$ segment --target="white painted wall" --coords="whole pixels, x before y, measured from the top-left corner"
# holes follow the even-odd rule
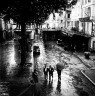
[[[72,8],[71,15],[71,21],[75,21],[79,20],[80,17],[81,19],[81,12],[82,14],[81,6],[81,2],[77,2],[77,4]]]
[[[82,18],[82,0],[79,0],[76,5],[75,4],[71,11],[71,27],[75,27],[75,22],[80,20],[78,19],[81,18]],[[82,30],[82,26],[80,21],[79,23],[79,28],[80,32]]]
[[[53,13],[51,14],[50,15],[48,19],[48,20],[45,21],[45,25],[42,26],[45,28],[47,28],[47,24],[49,24],[49,28],[58,28],[59,26],[60,17],[59,19],[59,13],[55,13],[55,21],[53,18]]]

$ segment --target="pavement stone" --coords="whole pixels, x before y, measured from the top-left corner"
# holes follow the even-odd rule
[[[27,74],[30,72],[29,69],[32,65],[31,61],[30,63],[32,57],[30,57],[31,53],[30,51],[27,55],[29,54],[29,60],[27,60],[27,65],[26,63],[24,67],[23,70],[24,68],[23,72],[19,73],[22,75],[20,76],[17,75],[18,71],[18,68],[20,68],[19,63],[17,68],[16,66],[14,69],[14,75],[10,75],[6,76],[7,77],[3,80],[4,79],[1,80],[0,78],[0,86],[4,86],[6,81],[7,83],[8,81],[8,87],[9,91],[7,92],[4,92],[0,89],[0,92],[2,91],[2,93],[0,93],[0,95],[1,96],[9,96],[10,95],[4,95],[6,94],[4,93],[9,94],[11,95],[10,96],[17,96],[27,89],[30,85],[34,85],[29,81],[33,79],[32,78],[31,74]],[[6,54],[6,59],[9,55],[8,52],[12,50],[10,49],[13,49],[12,47],[14,46],[12,45],[17,45],[17,42],[15,42],[12,40],[10,41],[5,42],[1,44],[0,45],[0,51],[1,53],[0,56],[3,56],[1,54],[3,54],[2,51],[4,50],[5,54],[3,57],[4,57],[4,59]],[[16,50],[17,47],[18,46],[14,47],[16,52],[17,52],[19,51],[16,51],[17,49]],[[0,65],[2,63],[2,58],[0,58],[1,60]],[[7,58],[5,63],[5,61],[3,61],[4,64],[7,62]],[[18,56],[14,57],[17,58],[17,57]],[[4,47],[5,49],[2,48]],[[17,61],[16,63],[18,63]],[[0,71],[1,73],[1,69]],[[8,50],[5,50],[6,49]],[[10,53],[11,55],[11,52]]]
[[[81,72],[89,81],[95,85],[95,62],[93,58],[94,56],[95,58],[95,55],[93,54],[91,54],[90,59],[85,59],[85,57],[83,53],[79,54],[80,53],[74,53],[74,55],[76,55],[79,59],[80,57],[80,59],[89,69],[82,71]]]
[[[77,57],[81,59],[81,61],[82,61],[86,64],[84,65],[88,65],[89,67],[89,70],[81,71],[84,76],[86,76],[95,86],[95,70],[93,69],[92,71],[92,69],[94,66],[95,65],[91,66],[89,65],[91,64],[88,64],[88,60],[86,60],[84,54],[83,53],[79,54],[80,53],[74,53]],[[19,78],[20,79],[16,78],[11,81],[11,83],[13,87],[18,85],[19,86],[23,86],[21,85],[26,86],[23,88],[25,89],[31,85],[29,79],[27,78],[21,78],[23,77]],[[92,58],[92,56],[94,59],[94,56],[92,55],[90,56],[91,58],[89,61],[92,65],[92,60],[94,62]],[[24,89],[21,90],[22,92],[23,90]],[[30,65],[29,63],[28,66]],[[94,63],[93,62],[93,64],[94,64]]]

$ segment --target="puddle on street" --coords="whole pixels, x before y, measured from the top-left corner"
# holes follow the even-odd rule
[[[61,77],[61,81],[58,81],[57,73],[58,72],[54,71],[54,75],[53,82],[49,82],[49,79],[48,81],[44,81],[42,85],[44,89],[45,96],[78,96],[76,92],[76,90],[72,83],[72,77],[68,75],[70,74],[66,74],[63,70]]]
[[[41,85],[42,94],[45,94],[41,96],[89,96],[89,94],[84,90],[82,85],[81,85],[83,82],[81,78],[79,77],[77,72],[79,72],[79,70],[75,67],[78,66],[79,69],[84,68],[84,66],[80,64],[79,66],[79,61],[75,58],[73,56],[71,61],[68,57],[67,59],[67,54],[66,57],[64,52],[63,57],[65,57],[61,59],[66,59],[64,60],[70,64],[67,65],[69,66],[64,69],[63,70],[61,76],[61,81],[58,81],[58,77],[56,69],[54,72],[54,76],[53,81],[49,82],[49,79],[48,81],[44,81],[43,76],[43,71],[42,69],[45,63],[51,64],[54,67],[59,61],[58,62],[59,58],[59,56],[58,58],[60,51],[59,53],[54,50],[53,54],[52,51],[47,51],[45,55],[45,50],[43,49],[43,45],[40,45],[41,50],[41,54],[36,58],[33,58],[28,62],[32,62],[32,59],[35,61],[33,61],[35,65],[33,66],[38,68],[39,74],[40,79],[42,79],[40,86]],[[10,50],[9,48],[10,51],[8,55],[8,56],[3,55],[5,56],[3,57],[6,57],[7,57],[8,61],[6,59],[6,62],[9,62],[9,65],[7,67],[7,74],[12,74],[13,70],[16,66],[16,62],[15,57],[16,55],[14,47],[13,46]],[[33,67],[30,67],[30,71],[32,74]],[[0,91],[2,91],[3,92],[1,87],[2,85],[1,83],[0,87]],[[30,59],[31,57],[34,54],[31,54]],[[5,86],[6,90],[8,89]],[[74,62],[78,62],[78,63],[76,63]],[[6,94],[8,93],[6,92],[5,92]],[[1,96],[1,92],[0,95]],[[5,59],[3,58],[5,60],[6,58]]]

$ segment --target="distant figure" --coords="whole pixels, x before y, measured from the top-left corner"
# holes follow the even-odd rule
[[[36,83],[38,82],[38,78],[37,71],[35,68],[33,74],[32,72],[32,76],[35,84]]]
[[[54,68],[52,67],[51,66],[50,64],[49,69],[49,81],[51,80],[51,76],[53,81],[53,76]]]
[[[19,44],[18,48],[20,51],[21,47],[22,41],[20,37],[18,40]]]
[[[83,42],[82,46],[83,48],[83,53],[85,50],[85,44]]]
[[[76,52],[76,44],[74,47],[74,52]]]
[[[48,69],[46,65],[45,66],[43,69],[45,81],[46,80],[48,79]]]

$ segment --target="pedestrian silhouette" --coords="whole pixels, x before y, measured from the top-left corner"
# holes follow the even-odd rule
[[[57,63],[56,68],[58,76],[58,79],[60,82],[61,78],[61,71],[64,69],[65,65],[65,61],[64,63],[60,62],[61,63]]]
[[[45,66],[43,69],[45,81],[46,80],[48,79],[48,69],[46,65]]]
[[[54,69],[50,64],[49,69],[49,81],[51,81],[51,76],[53,81],[53,75]]]

